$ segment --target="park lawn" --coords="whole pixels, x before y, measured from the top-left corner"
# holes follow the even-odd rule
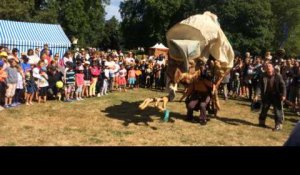
[[[138,106],[146,97],[159,97],[167,94],[160,92],[141,89],[137,90],[131,90],[126,93],[122,93],[116,92],[104,97],[89,99],[78,102],[66,103],[54,101],[50,101],[45,104],[37,104],[29,107],[24,105],[11,109],[5,110],[0,112],[0,145],[5,146],[282,146],[287,139],[289,135],[299,118],[291,113],[286,113],[284,128],[282,132],[273,132],[274,122],[271,118],[267,118],[267,124],[270,128],[265,129],[257,126],[258,114],[250,111],[249,103],[242,100],[238,101],[237,100],[221,101],[222,109],[219,113],[218,117],[212,119],[205,127],[197,123],[191,123],[184,121],[186,111],[184,103],[173,102],[168,104],[171,120],[167,123],[161,122],[160,118],[163,114],[153,107],[150,107],[143,111],[138,110]],[[194,116],[199,115],[195,111]],[[177,98],[181,97],[180,93]]]

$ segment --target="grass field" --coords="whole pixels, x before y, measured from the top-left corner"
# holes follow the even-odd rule
[[[3,111],[0,112],[0,145],[7,146],[281,146],[287,139],[291,131],[299,119],[298,117],[289,113],[286,113],[284,128],[282,132],[273,132],[274,121],[270,118],[267,119],[267,125],[271,128],[265,129],[257,126],[258,114],[251,112],[248,102],[231,100],[226,102],[221,101],[222,109],[217,117],[212,119],[205,127],[197,123],[191,123],[184,121],[186,111],[184,103],[169,103],[171,121],[167,123],[161,122],[160,118],[163,114],[153,107],[149,107],[144,111],[138,111],[138,104],[147,97],[161,96],[166,94],[164,93],[140,89],[124,93],[114,93],[104,97],[96,98],[78,102],[67,103],[50,101],[45,104],[36,104],[31,107],[23,105],[16,108]],[[194,113],[195,116],[199,114]]]

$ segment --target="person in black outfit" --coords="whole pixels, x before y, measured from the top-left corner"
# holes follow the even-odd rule
[[[56,84],[58,81],[62,81],[63,74],[61,72],[57,71],[57,68],[52,66],[50,67],[49,67],[48,71],[47,75],[48,73],[48,81],[49,85],[48,90],[48,95],[49,99],[54,100],[56,98],[58,91],[57,86],[56,88]]]
[[[273,65],[269,63],[269,64],[266,65],[265,69],[266,71],[262,76],[260,80],[258,88],[256,90],[256,98],[255,96],[254,101],[258,101],[258,95],[261,94],[262,102],[262,107],[261,112],[259,118],[259,126],[264,127],[266,127],[265,123],[268,111],[271,105],[274,107],[275,115],[275,126],[274,131],[278,131],[282,130],[282,126],[284,118],[282,103],[286,100],[286,88],[285,84],[281,75],[277,73],[275,73]]]

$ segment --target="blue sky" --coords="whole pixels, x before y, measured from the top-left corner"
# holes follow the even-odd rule
[[[113,16],[114,16],[120,21],[121,21],[121,17],[119,12],[119,8],[120,2],[123,0],[109,0],[111,1],[110,5],[106,7],[106,14],[107,12],[105,19],[107,19],[107,20],[111,18]]]

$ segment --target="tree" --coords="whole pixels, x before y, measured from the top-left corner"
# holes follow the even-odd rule
[[[155,0],[141,1],[126,1],[121,4],[122,24],[122,28],[126,45],[131,47],[144,46],[148,46],[158,41],[165,42],[165,35],[168,29],[178,22],[190,16],[206,11],[210,11],[218,15],[221,25],[232,44],[234,48],[243,51],[251,51],[255,53],[259,53],[270,48],[274,37],[274,30],[272,27],[272,16],[271,5],[269,1],[252,0],[248,1],[238,0],[219,0],[215,1],[205,0],[199,0],[195,1],[189,0],[173,0],[162,3],[161,1]],[[131,36],[133,32],[135,36]]]
[[[0,4],[0,13],[1,19],[5,20],[24,21],[29,21],[31,18],[31,12],[33,11],[34,5],[34,0],[2,0]]]
[[[114,15],[110,20],[106,21],[105,27],[104,30],[105,35],[104,36],[102,44],[102,48],[106,50],[107,49],[111,49],[120,50],[121,46],[120,45],[120,38],[121,40],[120,31],[120,24],[118,20],[117,20]]]
[[[300,1],[298,0],[281,1],[277,0],[271,0],[272,8],[274,16],[274,27],[276,31],[276,36],[273,43],[277,48],[282,47],[280,48],[285,48],[288,54],[296,55],[300,53]]]
[[[91,0],[21,0],[2,0],[0,6],[0,13],[1,19],[20,21],[46,23],[61,24],[68,37],[70,38],[74,37],[79,38],[79,46],[88,46],[99,47],[100,44],[103,38],[104,32],[103,34],[104,29],[105,19],[104,20],[105,12],[105,5],[109,4],[110,0],[99,0],[95,1]]]
[[[85,3],[85,10],[87,13],[90,31],[87,34],[85,39],[88,45],[96,47],[98,47],[101,45],[103,38],[104,34],[105,35],[104,31],[105,19],[105,9],[104,5],[107,5],[109,2],[109,0],[96,0],[98,1],[90,0],[86,0]]]
[[[120,6],[121,16],[123,20],[121,24],[125,45],[128,48],[141,47],[148,47],[158,42],[165,42],[165,34],[170,26],[173,18],[183,2],[183,0],[171,0],[163,2],[156,0],[127,0],[129,1],[122,2]]]
[[[58,23],[59,5],[59,2],[56,0],[35,0],[35,7],[33,11],[32,12],[32,17],[30,21],[35,22],[47,23],[56,24]]]
[[[226,1],[220,1],[217,7],[216,13],[219,17],[221,25],[227,36],[231,42],[234,49],[244,52],[249,51],[255,54],[263,54],[266,50],[270,50],[272,47],[272,42],[274,38],[274,30],[273,26],[271,5],[269,1],[253,0],[246,1],[240,0],[228,0]]]

